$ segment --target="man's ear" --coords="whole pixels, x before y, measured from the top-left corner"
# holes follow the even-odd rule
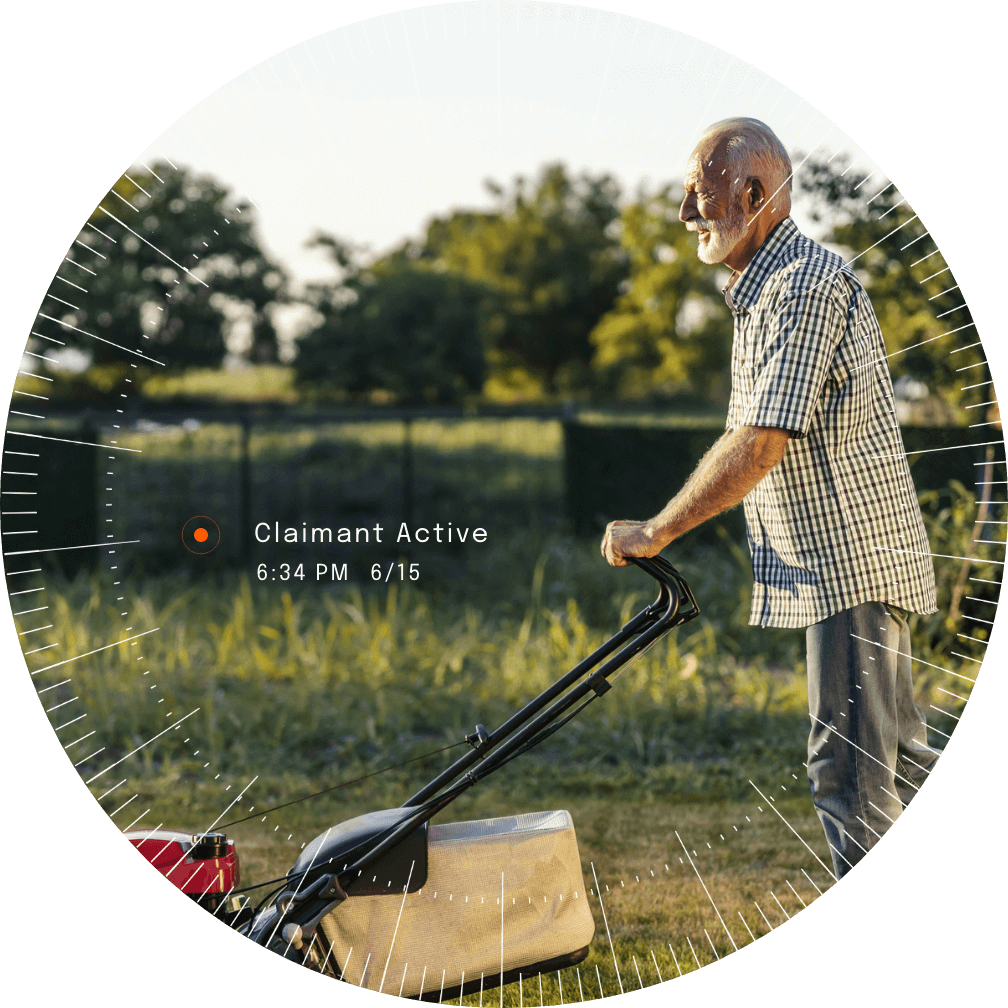
[[[764,202],[766,194],[762,183],[757,177],[753,177],[747,180],[748,205],[747,209],[750,213],[759,210],[762,206]]]

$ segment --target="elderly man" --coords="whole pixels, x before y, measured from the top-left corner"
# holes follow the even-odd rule
[[[611,522],[601,544],[609,564],[624,565],[628,556],[650,556],[707,519],[743,501],[754,573],[751,624],[806,628],[810,723],[807,774],[838,878],[856,864],[894,821],[926,777],[939,755],[927,745],[925,718],[914,702],[907,613],[936,611],[933,565],[897,423],[884,342],[866,292],[845,261],[800,233],[790,217],[791,162],[781,142],[766,125],[754,119],[730,119],[711,125],[688,160],[680,220],[699,236],[698,256],[706,264],[724,263],[734,271],[723,293],[734,318],[731,397],[726,432],[711,448],[678,494],[652,520]]]

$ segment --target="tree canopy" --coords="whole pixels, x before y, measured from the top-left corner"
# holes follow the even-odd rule
[[[457,403],[481,391],[485,375],[484,339],[490,298],[487,288],[459,274],[436,270],[399,252],[362,268],[349,248],[331,236],[319,235],[313,243],[327,248],[344,274],[340,284],[311,286],[306,297],[323,321],[300,339],[295,367],[299,382],[322,394],[362,402],[386,402],[409,406],[438,403]]]
[[[422,240],[408,242],[364,270],[335,238],[326,238],[340,267],[350,272],[341,284],[315,288],[313,305],[326,321],[301,341],[296,371],[303,382],[325,380],[357,398],[386,389],[395,401],[405,401],[406,389],[421,380],[412,357],[422,353],[429,394],[444,402],[449,384],[458,394],[484,391],[493,398],[642,398],[687,392],[726,398],[732,338],[731,318],[720,293],[721,272],[699,262],[693,240],[678,219],[679,194],[669,185],[621,206],[620,189],[609,175],[571,177],[563,164],[547,165],[533,185],[517,177],[509,190],[488,182],[498,206],[489,211],[456,211],[431,221]],[[434,306],[455,325],[468,325],[467,333],[438,360],[432,348],[431,310]],[[486,358],[482,370],[476,370],[472,356],[481,345]],[[404,306],[408,296],[421,305],[412,316]],[[447,384],[438,385],[431,376],[444,367]]]
[[[628,258],[617,239],[619,189],[609,176],[571,178],[562,164],[548,165],[533,185],[518,177],[509,190],[487,183],[498,204],[492,211],[457,211],[431,221],[422,240],[410,241],[364,268],[346,246],[331,236],[322,236],[345,275],[338,284],[313,286],[308,299],[324,321],[301,340],[295,365],[301,383],[330,386],[355,399],[387,394],[394,402],[453,401],[488,390],[498,397],[538,398],[586,393],[594,385],[592,330],[612,304],[628,272]]]
[[[954,277],[924,225],[892,183],[878,187],[869,175],[851,169],[838,158],[838,164],[809,159],[799,177],[800,188],[811,197],[813,219],[834,221],[825,240],[841,248],[866,287],[885,338],[891,372],[895,378],[905,375],[922,382],[951,406],[967,406],[988,397],[980,384],[989,376],[976,328]]]
[[[496,205],[486,211],[456,210],[431,220],[423,234],[370,263],[332,235],[315,236],[342,272],[337,282],[310,285],[302,298],[319,320],[298,342],[294,368],[299,384],[317,395],[358,402],[455,403],[481,396],[499,399],[641,399],[687,392],[723,401],[728,389],[732,325],[720,293],[725,271],[701,264],[691,237],[678,220],[679,189],[671,184],[624,199],[612,176],[573,173],[560,163],[546,165],[532,181],[517,176],[508,187],[487,182]],[[47,294],[28,351],[44,358],[74,348],[88,355],[90,386],[111,390],[134,362],[157,373],[218,366],[237,346],[255,363],[278,359],[271,306],[293,300],[284,270],[270,261],[256,240],[254,207],[235,199],[221,182],[159,162],[118,179],[73,243]],[[892,375],[924,383],[944,410],[981,403],[987,370],[972,319],[950,271],[921,222],[893,185],[882,185],[842,163],[811,159],[804,164],[797,180],[815,219],[830,225],[824,240],[842,250],[866,285],[887,342]]]
[[[429,223],[424,240],[412,249],[420,261],[462,275],[494,291],[493,311],[487,325],[487,363],[498,390],[550,396],[574,394],[591,386],[593,348],[589,334],[611,306],[628,271],[628,259],[612,232],[619,219],[619,188],[609,175],[570,177],[562,164],[547,165],[533,186],[519,176],[508,191],[494,183],[487,183],[499,206],[489,212],[457,211]]]
[[[158,162],[149,169],[122,176],[97,207],[71,247],[44,300],[38,330],[51,352],[53,340],[82,351],[97,365],[124,363],[140,352],[172,369],[219,366],[226,352],[226,333],[242,329],[249,357],[257,361],[276,360],[276,335],[266,308],[283,295],[286,278],[282,269],[268,260],[255,239],[253,209],[247,202],[236,202],[216,180]]]
[[[592,362],[608,391],[621,397],[638,398],[657,392],[673,393],[687,390],[706,395],[725,393],[719,386],[730,363],[733,324],[720,292],[719,271],[698,261],[695,242],[678,219],[679,195],[667,186],[650,195],[642,194],[621,212],[619,242],[629,261],[628,278],[610,310],[602,317],[590,335],[596,351]]]

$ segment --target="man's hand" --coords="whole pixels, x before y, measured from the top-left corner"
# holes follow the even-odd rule
[[[628,562],[624,558],[629,556],[640,557],[651,557],[660,552],[665,544],[648,531],[649,522],[619,520],[608,523],[601,545],[602,554],[611,566],[627,566]]]

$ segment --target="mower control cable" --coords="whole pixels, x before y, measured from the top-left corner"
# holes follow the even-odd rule
[[[468,744],[475,749],[480,749],[486,740],[487,734],[485,726],[477,725],[477,731],[459,742],[345,782],[240,819],[223,824],[217,828],[222,830],[227,827],[262,816],[309,799],[350,785],[415,762],[426,759],[462,745]],[[503,762],[509,762],[517,756],[527,751],[563,726],[593,700],[608,690],[609,684],[602,678],[596,687],[592,695],[560,722],[548,728],[529,741]],[[277,882],[290,883],[292,876],[286,875],[257,884],[234,890],[233,894],[245,893]],[[426,805],[434,805],[437,801],[431,801]],[[472,783],[476,783],[479,778],[472,778]],[[260,908],[267,900],[264,900],[259,904]]]
[[[434,756],[462,745],[468,744],[466,739],[447,746],[381,769],[360,777],[349,780],[325,789],[267,809],[237,820],[233,820],[216,827],[220,831],[228,827],[253,819],[262,817],[276,811],[374,777],[384,773]]]

